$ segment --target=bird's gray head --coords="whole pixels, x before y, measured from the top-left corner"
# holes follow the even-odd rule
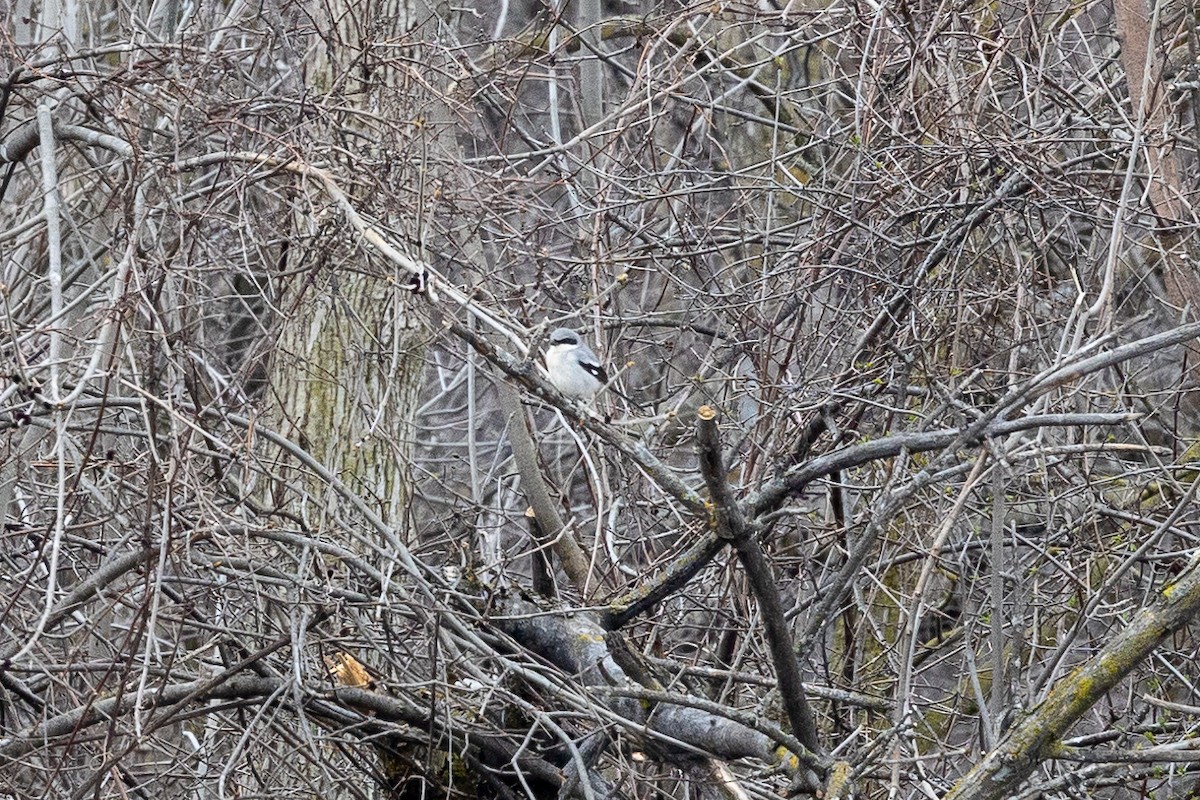
[[[550,333],[549,342],[551,346],[564,346],[568,347],[580,345],[581,341],[579,334],[568,328],[557,328]]]

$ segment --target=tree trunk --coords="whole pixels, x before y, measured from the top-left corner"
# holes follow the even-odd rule
[[[301,207],[298,226],[309,238],[308,260],[282,283],[278,306],[283,314],[269,378],[276,426],[365,499],[402,535],[410,493],[408,472],[414,415],[420,386],[424,336],[412,293],[405,289],[406,276],[372,259],[369,251],[343,237],[344,227],[326,225]],[[319,127],[314,149],[333,142],[341,146],[318,155],[332,155],[335,171],[359,211],[402,230],[410,242],[422,239],[418,224],[421,185],[414,178],[434,127],[423,124],[430,115],[421,88],[402,67],[409,59],[395,56],[397,42],[416,52],[411,37],[427,14],[422,5],[395,1],[363,4],[339,0],[312,4],[320,40],[309,52],[305,73],[309,88],[323,95],[328,119]],[[335,496],[313,480],[306,483],[323,513],[336,513]],[[380,176],[387,185],[374,185]]]

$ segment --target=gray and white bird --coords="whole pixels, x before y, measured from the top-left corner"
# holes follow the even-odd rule
[[[598,357],[573,329],[557,328],[551,332],[545,358],[549,381],[563,394],[573,398],[590,399],[608,383],[608,376]]]

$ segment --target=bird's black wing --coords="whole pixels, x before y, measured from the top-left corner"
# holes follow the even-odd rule
[[[601,365],[594,363],[587,363],[580,360],[580,366],[587,372],[594,377],[603,385],[607,385],[608,381],[608,376],[606,371]]]

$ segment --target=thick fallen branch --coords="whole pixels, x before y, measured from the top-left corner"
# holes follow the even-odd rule
[[[765,734],[734,719],[736,713],[726,716],[713,713],[701,700],[687,706],[668,702],[653,704],[641,700],[642,688],[626,674],[610,653],[603,629],[593,615],[585,612],[548,612],[523,599],[512,597],[503,601],[492,622],[524,647],[544,657],[563,670],[578,675],[583,685],[629,690],[603,693],[605,707],[632,729],[660,735],[651,738],[651,743],[674,740],[704,753],[724,759],[751,758],[770,764],[781,764],[794,771],[801,764],[823,772],[829,768],[829,760],[808,751],[794,752]]]

